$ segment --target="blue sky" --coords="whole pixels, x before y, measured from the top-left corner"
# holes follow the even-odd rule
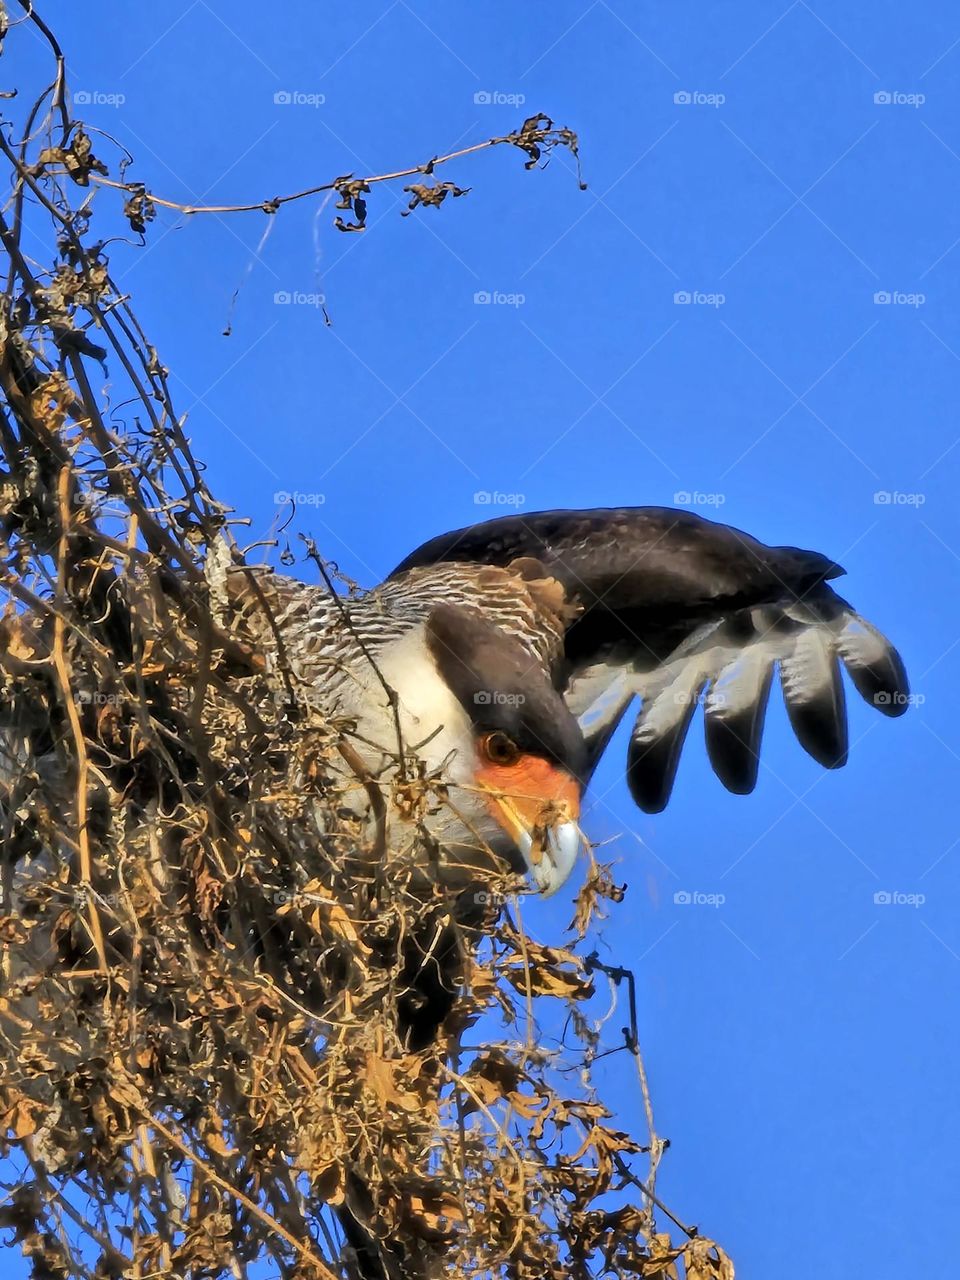
[[[174,0],[160,9],[108,2],[53,14],[86,115],[135,154],[132,175],[177,201],[256,201],[345,174],[389,171],[509,130],[538,110],[580,133],[586,193],[564,152],[535,174],[504,149],[459,162],[440,175],[474,188],[467,197],[402,219],[399,189],[375,190],[364,235],[341,235],[321,198],[286,207],[263,244],[264,217],[158,217],[145,252],[114,246],[113,266],[165,362],[214,492],[251,517],[251,540],[270,531],[281,491],[306,494],[295,520],[347,574],[370,586],[426,536],[513,509],[691,502],[767,541],[816,548],[847,566],[841,592],[897,642],[911,670],[918,706],[890,723],[850,696],[851,763],[828,776],[799,750],[774,704],[757,793],[731,798],[710,775],[695,727],[669,810],[647,818],[629,804],[620,742],[598,772],[586,826],[620,858],[631,890],[604,927],[601,952],[637,970],[641,1033],[661,1132],[672,1140],[659,1183],[665,1201],[727,1246],[743,1275],[806,1279],[811,1262],[797,1243],[815,1236],[820,1277],[897,1276],[914,1268],[920,1231],[953,1220],[960,1153],[956,1080],[960,854],[954,812],[960,750],[950,717],[960,636],[957,536],[960,248],[960,20],[953,5],[726,3],[683,6],[561,0],[548,8],[395,1],[334,6]],[[628,1065],[613,1057],[600,1080],[638,1132],[643,1116]],[[573,894],[524,908],[525,923],[543,939],[560,938]],[[15,36],[23,70],[32,72],[32,33]],[[675,903],[676,893],[723,896],[720,906]],[[875,903],[875,894],[922,896],[921,905]],[[221,336],[239,285],[230,338]],[[332,328],[313,303],[323,293]]]

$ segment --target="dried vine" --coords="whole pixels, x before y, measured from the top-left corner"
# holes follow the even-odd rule
[[[232,534],[240,522],[210,491],[185,436],[162,363],[113,278],[94,215],[110,228],[119,191],[124,219],[142,237],[160,207],[187,213],[276,212],[287,202],[336,189],[349,231],[365,226],[365,196],[379,183],[431,175],[437,167],[499,145],[523,149],[530,168],[555,145],[576,151],[576,136],[537,114],[512,133],[389,175],[338,178],[292,195],[235,206],[182,207],[112,173],[70,105],[65,57],[44,20],[23,0],[23,16],[49,43],[53,81],[0,136],[11,189],[0,214],[5,276],[0,326],[0,584],[6,605],[0,624],[0,1121],[0,1223],[40,1277],[245,1276],[266,1259],[287,1280],[356,1276],[667,1277],[726,1280],[734,1273],[722,1250],[664,1207],[654,1186],[663,1140],[619,1132],[589,1079],[604,1022],[593,974],[627,975],[525,935],[510,897],[517,884],[491,884],[471,929],[457,924],[440,888],[415,883],[385,844],[387,805],[411,823],[444,800],[441,786],[411,769],[388,791],[363,773],[347,727],[318,719],[286,663],[269,581],[248,569]],[[424,1044],[413,1034],[426,971],[441,948],[458,957],[461,990]],[[576,905],[581,940],[599,903],[619,895],[606,869],[596,866]],[[573,1037],[548,1048],[523,1029],[568,1010]],[[413,182],[409,209],[463,195],[464,187]],[[342,803],[344,790],[359,785],[369,793],[373,833]],[[649,1107],[634,1016],[621,1047],[636,1058]],[[680,1229],[677,1243],[657,1225],[660,1215]],[[479,1025],[485,1042],[471,1045],[464,1032]],[[97,390],[108,367],[111,392]]]

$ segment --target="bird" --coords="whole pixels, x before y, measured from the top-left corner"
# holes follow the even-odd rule
[[[441,534],[411,552],[380,584],[365,592],[337,592],[321,560],[322,584],[308,584],[273,569],[211,557],[207,566],[218,636],[235,641],[234,663],[254,648],[289,734],[268,737],[272,750],[317,727],[337,743],[343,767],[335,787],[319,787],[317,844],[354,863],[380,844],[386,872],[423,897],[405,912],[379,911],[380,899],[354,920],[332,894],[318,895],[349,941],[388,982],[375,984],[376,1010],[358,996],[325,1032],[332,1038],[366,1035],[365,1020],[376,1021],[378,1053],[426,1055],[437,1074],[444,1045],[451,1054],[464,1023],[452,1016],[485,925],[488,873],[527,876],[531,890],[546,897],[564,888],[588,843],[580,827],[583,796],[623,717],[635,708],[625,764],[625,780],[639,809],[656,815],[670,800],[687,731],[702,707],[707,753],[719,781],[734,793],[749,794],[758,780],[764,716],[777,677],[799,745],[829,770],[844,765],[848,747],[843,668],[861,697],[886,716],[900,716],[911,702],[903,661],[891,644],[829,585],[844,571],[826,555],[767,544],[685,509],[635,507],[514,514]],[[359,1155],[349,1161],[342,1203],[334,1206],[352,1272],[366,1280],[400,1280],[440,1273],[442,1245],[397,1230],[382,1207],[383,1171],[371,1180]],[[305,973],[283,894],[276,914],[256,909],[247,923],[242,958],[256,972],[263,958],[279,953],[291,963],[267,969],[303,1010],[324,1018],[350,980],[351,946],[326,948],[320,962]],[[29,754],[20,747],[31,726],[20,725],[0,747],[15,774],[28,755],[40,755],[37,776],[56,776],[58,763],[42,726]],[[295,833],[314,760],[277,750],[287,777],[277,804],[294,795]],[[62,931],[31,933],[35,953],[16,957],[21,966],[56,963],[65,940]],[[282,851],[278,874],[314,883],[298,834]],[[223,778],[246,809],[245,761],[231,758]],[[89,830],[110,822],[110,795],[90,796]],[[78,932],[68,937],[72,970],[90,944]],[[357,822],[380,836],[356,840]],[[77,1050],[63,1043],[65,1065]]]
[[[795,547],[766,545],[744,532],[687,510],[651,506],[512,514],[439,535],[414,550],[372,591],[347,597],[268,571],[256,580],[256,596],[273,607],[273,636],[302,694],[323,716],[348,726],[366,777],[382,786],[412,761],[422,776],[441,780],[448,803],[435,823],[444,883],[457,889],[491,862],[528,876],[532,890],[549,897],[567,883],[583,848],[580,814],[584,792],[617,727],[632,704],[638,707],[627,750],[625,778],[634,801],[646,814],[660,813],[670,799],[687,731],[701,706],[707,753],[717,779],[732,793],[749,794],[757,783],[765,712],[777,674],[791,725],[800,745],[826,769],[839,769],[848,759],[848,730],[842,669],[864,700],[887,717],[901,716],[911,701],[904,663],[893,645],[829,585],[846,571],[825,555]],[[369,805],[369,788],[357,787],[357,806]],[[394,823],[390,845],[404,838]]]

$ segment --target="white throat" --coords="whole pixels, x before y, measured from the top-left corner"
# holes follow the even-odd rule
[[[474,766],[472,741],[473,729],[469,716],[440,675],[425,643],[424,629],[421,625],[381,650],[377,656],[377,665],[385,683],[397,694],[400,727],[405,749],[415,748],[429,771],[441,769],[452,782],[466,782],[472,777]],[[396,753],[396,723],[385,692],[375,673],[366,663],[358,729],[363,737],[379,744],[390,754]]]

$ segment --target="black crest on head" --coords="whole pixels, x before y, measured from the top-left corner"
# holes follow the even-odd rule
[[[559,693],[555,690],[537,659],[519,642],[475,610],[455,605],[441,605],[432,611],[426,625],[426,644],[444,681],[467,712],[478,733],[505,731],[523,752],[547,758],[579,777],[585,764],[585,748],[581,730]]]

